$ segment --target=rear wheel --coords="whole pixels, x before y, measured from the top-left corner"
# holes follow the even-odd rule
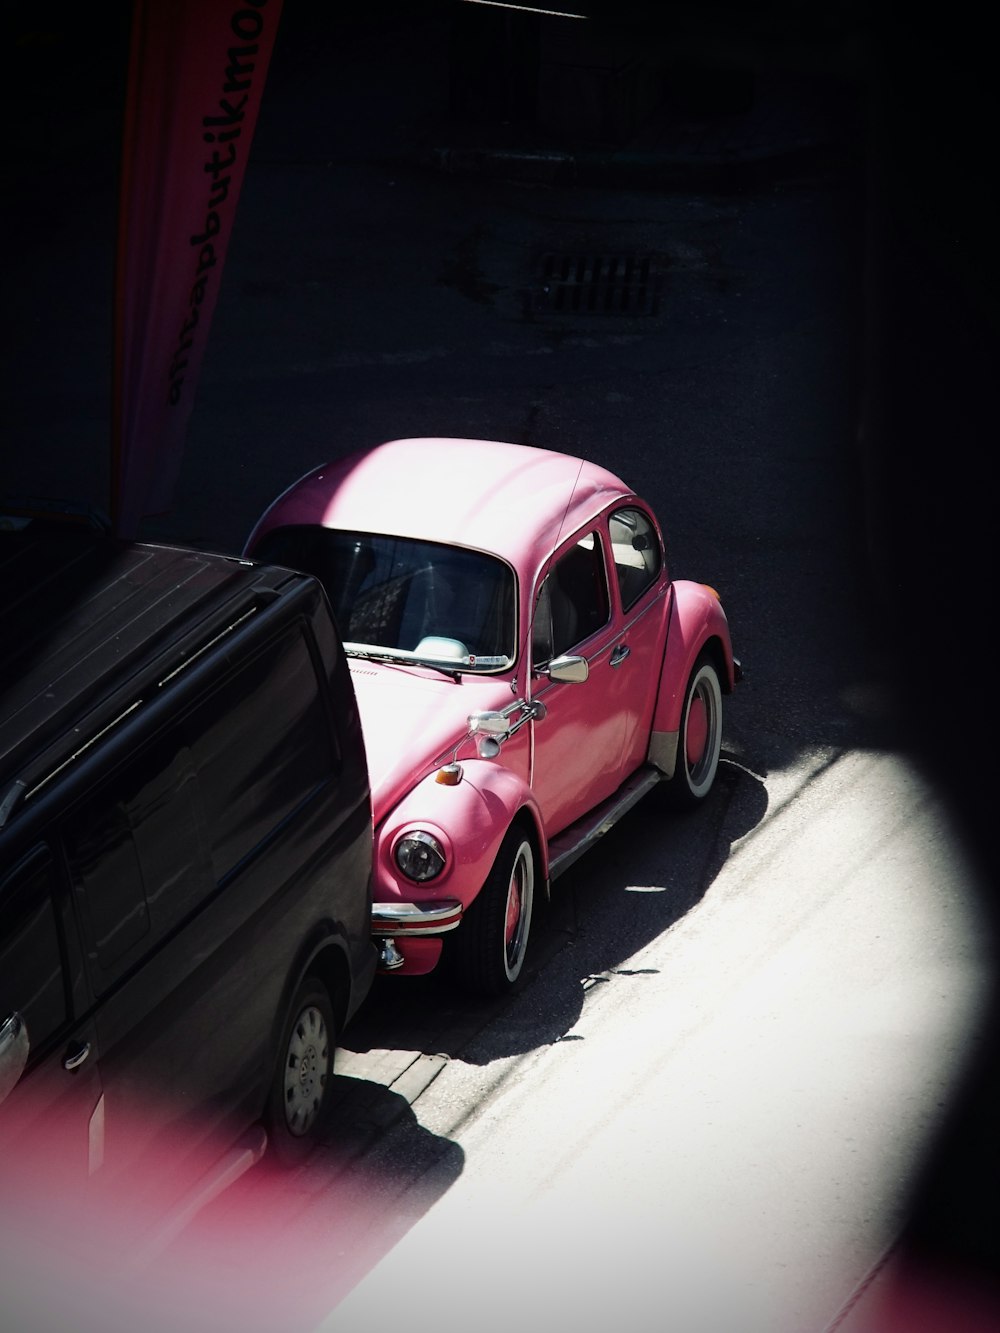
[[[455,973],[460,983],[473,993],[484,996],[497,996],[513,986],[521,972],[528,944],[534,896],[534,855],[530,841],[520,829],[512,828],[506,835],[490,873],[480,892],[467,910],[450,943]]]
[[[710,792],[716,776],[721,749],[722,731],[722,693],[717,671],[709,656],[702,656],[697,661],[688,682],[682,714],[674,776],[663,785],[669,802],[678,808],[691,808],[699,804]]]
[[[271,1088],[266,1117],[270,1143],[277,1158],[287,1164],[301,1160],[313,1146],[327,1119],[332,1088],[335,1046],[335,1024],[329,995],[324,985],[315,978],[306,978],[301,984],[288,1011]]]

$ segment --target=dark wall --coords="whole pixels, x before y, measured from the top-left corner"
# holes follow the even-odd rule
[[[993,663],[996,496],[998,309],[996,235],[993,206],[996,121],[994,58],[975,17],[960,7],[944,12],[914,11],[904,27],[878,17],[872,24],[871,141],[865,409],[860,426],[868,482],[869,544],[888,640],[909,714],[909,734],[915,751],[947,796],[986,886],[985,918],[998,938],[995,790],[996,712]],[[994,1217],[1000,1170],[996,1125],[1000,1124],[1000,1011],[995,1004],[967,1084],[918,1190],[908,1242],[915,1256],[981,1274],[1000,1275],[1000,1230]]]

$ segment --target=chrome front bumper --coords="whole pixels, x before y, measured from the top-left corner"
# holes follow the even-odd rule
[[[403,966],[406,960],[396,945],[395,937],[435,937],[451,931],[459,924],[464,909],[461,901],[448,899],[414,903],[408,902],[372,903],[372,932],[378,953],[378,971],[391,972]]]
[[[372,931],[374,935],[413,936],[436,935],[452,930],[459,924],[464,909],[461,901],[448,899],[414,903],[410,902],[372,903]]]

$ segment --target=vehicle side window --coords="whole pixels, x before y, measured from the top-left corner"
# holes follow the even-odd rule
[[[662,566],[662,555],[660,541],[656,530],[646,514],[634,507],[617,511],[610,517],[609,526],[613,557],[623,609],[629,609],[656,579]]]
[[[610,612],[604,557],[598,533],[592,532],[581,539],[555,563],[543,583],[539,596],[533,628],[533,659],[536,665],[559,656],[594,633],[608,622]]]
[[[245,669],[206,699],[189,718],[186,724],[216,879],[221,881],[273,834],[276,829],[336,773],[336,760],[330,724],[320,692],[313,660],[301,630],[296,630],[253,660]]]
[[[142,750],[67,823],[66,844],[96,988],[99,994],[172,928],[192,914],[226,876],[271,836],[334,772],[334,743],[308,645],[299,627],[260,653]]]
[[[74,873],[74,889],[83,909],[83,923],[90,959],[106,972],[120,959],[128,955],[150,930],[150,918],[144,892],[141,871],[125,805],[118,792],[104,791],[68,828],[67,844]]]
[[[53,896],[53,867],[48,852],[38,853],[0,882],[0,1025],[15,1011],[20,1012],[26,1021],[32,1052],[36,1052],[66,1019],[66,992]]]
[[[66,825],[65,839],[82,926],[96,991],[101,992],[212,887],[190,799],[191,768],[179,730],[175,727],[136,754],[124,771],[102,787]]]
[[[554,655],[552,649],[552,622],[550,590],[551,586],[550,575],[543,580],[536,604],[532,625],[532,663],[536,666],[545,665]]]

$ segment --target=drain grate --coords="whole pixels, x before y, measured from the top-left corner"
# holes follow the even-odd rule
[[[635,316],[656,314],[659,278],[653,256],[636,254],[584,254],[580,255],[548,253],[541,257],[534,303],[537,309],[569,314]]]

